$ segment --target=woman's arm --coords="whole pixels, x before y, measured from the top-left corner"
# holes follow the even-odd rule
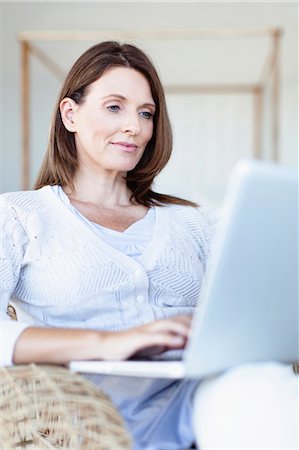
[[[74,329],[29,327],[22,332],[15,344],[13,359],[13,364],[42,363],[67,364],[72,360],[86,360],[90,359],[109,360],[125,360],[140,350],[155,348],[163,350],[183,348],[186,342],[190,326],[190,316],[179,316],[171,318],[160,320],[124,331],[118,332]]]
[[[23,259],[29,240],[27,235],[23,226],[23,222],[19,215],[17,210],[9,203],[8,198],[10,194],[1,194],[0,197],[0,367],[5,366],[11,366],[15,344],[21,334],[30,324],[25,321],[10,320],[7,311],[11,296],[18,282],[20,272]]]

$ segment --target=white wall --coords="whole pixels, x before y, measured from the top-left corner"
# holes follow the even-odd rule
[[[4,69],[4,53],[3,55],[4,47],[4,40],[3,25],[2,27],[3,21],[3,5],[0,4],[0,193],[1,191],[1,186],[5,187],[4,180],[4,144],[3,140],[4,118],[4,103],[2,99],[2,95],[4,91],[3,75]]]
[[[20,189],[20,94],[19,89],[20,69],[20,57],[17,36],[19,31],[30,30],[89,30],[120,29],[125,30],[144,29],[236,27],[262,27],[280,26],[284,29],[282,63],[281,134],[281,161],[295,167],[297,159],[297,4],[292,2],[245,3],[241,2],[223,3],[141,3],[102,3],[21,2],[17,3],[0,3],[0,19],[4,52],[1,58],[3,81],[1,88],[1,104],[5,113],[1,121],[3,137],[0,150],[1,162],[0,192]],[[170,95],[168,99],[170,114],[174,124],[175,145],[173,159],[159,178],[157,184],[158,189],[200,201],[217,203],[221,200],[228,174],[234,161],[250,154],[252,146],[252,98],[248,95],[182,97]],[[189,67],[195,59],[192,45],[188,46],[185,41],[158,45],[153,42],[143,43],[157,64],[165,83],[210,77],[215,80],[228,79],[244,81],[259,74],[261,42],[257,40],[254,47],[244,42],[242,59],[237,52],[233,64],[226,64],[227,59],[220,60],[226,50],[230,54],[238,51],[234,44],[222,41],[217,44],[220,57],[213,61],[209,56],[209,45],[216,45],[210,42],[202,43],[197,66]],[[59,89],[59,83],[37,60],[32,60],[31,80],[33,94],[31,100],[32,180],[38,170],[46,145],[49,118]],[[38,44],[54,55],[59,64],[67,68],[82,51],[89,46],[91,42],[76,44]]]

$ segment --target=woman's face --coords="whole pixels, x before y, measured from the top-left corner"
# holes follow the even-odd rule
[[[155,106],[148,81],[140,72],[130,68],[117,67],[109,70],[101,77],[89,86],[82,103],[78,105],[71,99],[64,99],[61,103],[61,112],[64,124],[68,130],[74,132],[79,164],[79,170],[83,167],[97,172],[101,171],[110,172],[127,172],[133,169],[141,158],[146,146],[153,134],[153,116],[155,112]]]

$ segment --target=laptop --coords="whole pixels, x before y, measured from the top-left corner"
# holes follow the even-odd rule
[[[74,371],[114,375],[168,378],[200,378],[214,375],[236,365],[270,360],[291,363],[299,361],[298,352],[298,178],[295,170],[272,163],[253,160],[241,160],[234,168],[227,188],[220,221],[213,242],[211,259],[205,286],[198,303],[198,307],[193,317],[188,342],[179,361],[159,360],[95,361],[72,361],[69,368]]]

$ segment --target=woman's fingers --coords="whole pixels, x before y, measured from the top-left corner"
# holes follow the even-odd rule
[[[171,333],[175,335],[179,335],[187,337],[190,329],[191,317],[189,316],[179,316],[169,319],[164,319],[156,321],[141,327],[145,332],[154,333],[163,332],[167,333]]]
[[[173,334],[172,332],[160,331],[153,334],[145,334],[143,338],[143,349],[146,345],[146,347],[151,346],[159,346],[171,348],[180,348],[184,347],[186,340],[186,336],[179,335],[177,334]]]
[[[191,320],[191,316],[179,316],[172,318],[159,320],[131,330],[134,333],[140,333],[138,339],[139,345],[139,349],[151,346],[157,346],[173,348],[182,348],[185,344],[189,333]]]
[[[163,319],[144,325],[121,332],[106,332],[105,337],[106,343],[103,347],[105,350],[103,359],[115,360],[116,359],[127,359],[137,352],[150,348],[155,348],[155,353],[157,348],[163,349],[162,351],[169,349],[179,349],[184,347],[188,336],[191,320],[191,316],[178,316],[168,319]]]

